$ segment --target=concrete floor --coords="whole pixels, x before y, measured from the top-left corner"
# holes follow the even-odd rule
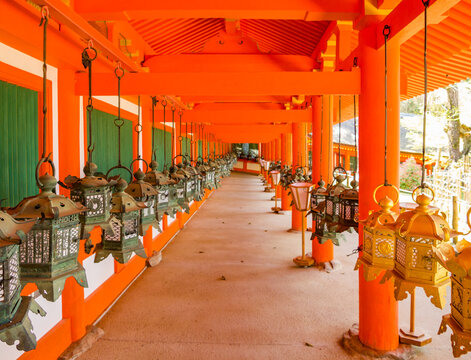
[[[270,200],[272,193],[263,193],[258,177],[236,173],[223,180],[223,185],[207,202],[165,250],[161,264],[144,272],[98,325],[106,334],[79,360],[182,359],[352,359],[338,344],[343,334],[358,318],[358,274],[352,270],[357,256],[345,256],[356,247],[357,235],[350,235],[336,250],[336,258],[344,265],[342,270],[329,274],[313,268],[296,268],[291,259],[301,253],[301,234],[287,233],[291,222],[290,215],[277,215],[267,212],[273,204]],[[417,359],[452,359],[449,333],[440,336],[436,335],[442,315],[449,311],[436,309],[419,289],[417,293],[417,323],[434,335],[432,344],[420,350]],[[408,299],[400,305],[401,325],[408,322],[409,304]],[[310,240],[306,245],[310,252]]]

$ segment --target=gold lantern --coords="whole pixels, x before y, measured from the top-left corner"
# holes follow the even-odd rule
[[[363,225],[363,237],[362,256],[358,258],[355,268],[356,271],[363,264],[363,273],[366,281],[370,281],[375,279],[385,270],[394,270],[394,265],[396,241],[394,225],[399,215],[391,209],[398,203],[399,197],[399,190],[393,185],[380,185],[374,192],[373,196],[375,203],[382,208],[376,211],[370,211],[367,219],[359,222]],[[396,191],[396,200],[394,201],[387,196],[378,201],[376,197],[379,188],[390,186]]]
[[[446,332],[448,326],[452,331],[451,340],[454,357],[458,357],[471,351],[471,243],[463,239],[456,245],[457,255],[455,249],[449,244],[444,244],[434,249],[434,254],[439,262],[447,269],[451,272],[451,313],[443,316],[438,335]],[[470,218],[471,212],[471,208],[468,211],[468,224],[471,230]]]
[[[312,258],[305,255],[305,243],[306,221],[305,222],[306,212],[310,209],[312,184],[305,182],[298,182],[290,185],[290,188],[294,204],[297,210],[301,212],[302,226],[301,233],[302,231],[302,255],[297,257],[292,260],[297,265],[301,267],[308,267],[313,265],[314,261]]]

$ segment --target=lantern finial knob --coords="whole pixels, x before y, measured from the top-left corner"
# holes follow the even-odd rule
[[[44,192],[50,192],[56,187],[57,183],[57,179],[48,173],[45,174],[39,177],[40,189]]]
[[[158,165],[157,161],[153,160],[152,160],[150,164],[150,168],[153,170],[157,170],[158,166]]]
[[[416,201],[416,202],[419,206],[419,208],[424,209],[425,209],[428,207],[432,200],[432,198],[425,194],[421,194],[417,196]]]
[[[324,180],[322,179],[320,179],[317,184],[319,187],[320,188],[325,188],[325,184],[326,184]]]
[[[145,176],[144,172],[140,169],[138,169],[134,174],[134,178],[138,181],[144,181],[142,180],[146,177]]]
[[[128,185],[128,184],[125,180],[121,178],[121,180],[120,178],[116,185],[116,190],[117,188],[118,192],[120,192],[124,191]]]
[[[392,199],[391,199],[387,196],[386,196],[379,201],[379,205],[383,210],[387,212],[390,211],[391,208],[394,207],[394,203]]]
[[[98,168],[96,164],[92,162],[88,162],[88,160],[83,169],[83,170],[86,176],[93,176],[96,172]]]
[[[358,182],[354,179],[353,179],[350,184],[352,188],[352,189],[356,190],[358,186]]]

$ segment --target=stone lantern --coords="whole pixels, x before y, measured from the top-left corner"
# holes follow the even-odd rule
[[[122,264],[126,263],[131,257],[133,252],[137,255],[143,258],[148,258],[139,237],[139,221],[140,211],[147,206],[143,203],[137,201],[124,190],[129,186],[125,180],[120,179],[117,184],[112,199],[112,207],[111,212],[114,216],[111,225],[113,231],[104,231],[102,237],[101,243],[96,245],[95,250],[95,262],[99,262],[105,259],[111,254],[116,261]]]
[[[84,269],[78,260],[81,228],[79,216],[89,209],[63,196],[55,194],[52,190],[56,188],[57,179],[47,173],[36,180],[41,191],[39,195],[34,196],[23,199],[17,206],[9,211],[16,220],[38,219],[36,223],[28,233],[25,240],[21,242],[20,251],[21,283],[25,285],[30,282],[36,284],[41,295],[48,301],[56,301],[62,292],[67,278],[74,277],[79,285],[87,288],[88,285]],[[36,168],[40,169],[41,161]]]
[[[26,235],[34,225],[36,221],[19,222],[14,219],[6,212],[0,211],[0,340],[10,345],[16,344],[16,348],[21,351],[29,351],[36,348],[36,338],[34,334],[31,322],[28,316],[29,311],[45,316],[45,312],[36,302],[32,297],[19,295],[21,291],[20,280],[21,275],[19,263],[19,244],[26,239]]]

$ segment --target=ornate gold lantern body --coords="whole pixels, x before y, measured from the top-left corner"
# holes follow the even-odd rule
[[[386,279],[394,275],[395,283],[395,296],[398,301],[407,298],[407,292],[411,293],[416,286],[422,287],[427,296],[431,297],[431,302],[439,308],[443,308],[445,304],[446,287],[450,284],[448,271],[441,265],[433,255],[433,248],[449,242],[450,237],[457,235],[449,226],[445,219],[430,204],[433,199],[422,192],[414,201],[419,205],[413,210],[404,212],[399,215],[395,224],[396,238],[396,244],[394,270],[386,274]],[[413,192],[414,196],[420,187]]]
[[[375,201],[382,209],[375,211],[370,211],[369,215],[366,220],[360,221],[363,226],[363,239],[362,256],[358,258],[355,268],[356,271],[362,265],[365,281],[371,281],[375,279],[385,270],[393,270],[395,263],[396,236],[395,231],[395,224],[398,217],[397,213],[391,210],[397,203],[399,199],[399,193],[398,188],[394,187],[397,197],[395,202],[387,196],[378,201],[376,200],[376,190],[373,196]]]
[[[79,215],[89,209],[61,195],[56,195],[53,191],[57,183],[56,178],[46,173],[38,179],[38,185],[41,190],[41,194],[23,199],[16,207],[10,210],[10,214],[17,220],[40,219],[32,228],[20,246],[20,254],[21,280],[22,284],[35,283],[43,297],[49,301],[56,301],[62,292],[66,279],[71,276],[75,278],[78,284],[84,287],[88,286],[84,269],[77,259],[79,251],[80,235],[80,226]]]
[[[444,244],[434,249],[434,254],[439,262],[447,269],[451,272],[451,313],[443,316],[438,334],[445,333],[448,325],[452,330],[451,340],[454,357],[458,357],[471,351],[471,243],[463,239],[456,245],[457,255],[455,249],[449,244]],[[471,212],[471,208],[468,211],[468,224],[471,230],[470,218]]]
[[[17,222],[7,213],[0,211],[0,340],[10,345],[17,343],[16,348],[23,351],[29,351],[36,348],[36,338],[33,332],[32,325],[28,316],[29,311],[45,316],[45,312],[36,302],[32,297],[26,296],[20,296],[21,287],[20,284],[19,249],[19,242],[26,240],[26,235],[34,225],[35,221],[21,222]]]
[[[129,186],[125,180],[120,179],[116,186],[116,190],[112,198],[112,207],[111,212],[114,216],[112,223],[112,231],[104,231],[102,237],[101,243],[96,245],[95,250],[95,262],[99,262],[105,259],[111,254],[116,261],[122,264],[126,263],[131,257],[133,252],[140,257],[147,258],[147,256],[139,237],[139,220],[140,210],[147,208],[144,203],[136,201],[134,198],[124,191]]]
[[[161,232],[157,216],[158,192],[151,184],[144,181],[145,175],[139,168],[134,174],[135,180],[126,188],[125,192],[132,196],[136,201],[144,203],[146,207],[140,210],[139,223],[139,234],[142,236],[146,235],[148,228],[151,226]]]

